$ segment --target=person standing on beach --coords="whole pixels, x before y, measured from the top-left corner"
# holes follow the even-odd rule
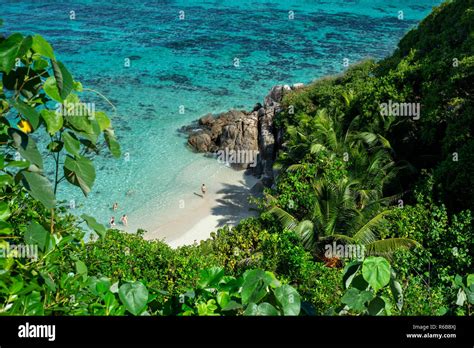
[[[206,184],[202,184],[201,189],[203,199],[207,191],[207,189],[205,185]]]

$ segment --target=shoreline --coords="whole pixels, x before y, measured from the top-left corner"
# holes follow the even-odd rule
[[[178,208],[171,208],[160,214],[160,221],[151,222],[147,228],[142,228],[147,231],[144,235],[145,240],[161,240],[173,248],[196,243],[210,238],[211,233],[226,225],[233,226],[243,219],[257,214],[255,210],[251,210],[247,199],[252,196],[252,188],[261,180],[250,174],[246,174],[245,170],[238,171],[234,169],[223,166],[214,175],[211,182],[206,183],[208,190],[204,198],[199,192],[190,193],[182,198],[182,205]],[[127,230],[132,229],[128,225]]]

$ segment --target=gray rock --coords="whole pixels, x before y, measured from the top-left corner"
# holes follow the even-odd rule
[[[189,136],[188,140],[188,144],[197,151],[200,152],[209,152],[212,144],[212,140],[211,137],[208,132],[202,130],[193,133]]]
[[[273,178],[273,173],[272,168],[275,157],[275,139],[273,125],[273,119],[275,115],[275,107],[269,107],[266,109],[261,109],[264,111],[259,114],[259,128],[258,126],[259,134],[259,158],[258,165],[256,169],[256,174],[261,175],[267,176]]]
[[[199,125],[204,129],[190,134],[188,140],[188,144],[194,149],[199,152],[213,152],[224,151],[228,153],[227,158],[231,158],[232,153],[235,157],[229,163],[234,167],[240,169],[245,169],[251,166],[253,157],[258,151],[258,112],[251,113],[235,110],[222,113],[216,117],[206,115],[199,120]]]
[[[230,164],[237,169],[244,169],[251,168],[254,174],[262,177],[262,182],[269,187],[274,180],[276,174],[273,170],[273,164],[281,144],[283,136],[282,131],[274,128],[274,118],[280,111],[280,104],[285,93],[297,88],[301,88],[303,84],[296,84],[291,87],[287,85],[280,85],[274,86],[266,97],[263,104],[257,103],[251,112],[235,110],[230,110],[215,116],[208,114],[200,118],[194,125],[182,128],[188,135],[188,144],[198,152],[214,152],[219,156],[225,153],[244,154],[245,158],[239,157],[237,161],[229,160]],[[248,160],[258,153],[257,163]]]
[[[199,119],[199,125],[211,125],[214,121],[214,116],[213,118],[212,114],[207,114]]]
[[[280,103],[283,97],[283,91],[284,89],[282,85],[276,85],[271,89],[269,93],[265,98],[264,103],[264,107],[270,107],[275,106],[275,105]]]

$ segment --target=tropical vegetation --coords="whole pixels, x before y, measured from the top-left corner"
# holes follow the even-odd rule
[[[25,36],[19,33],[0,38],[0,249],[0,314],[9,315],[472,315],[474,300],[474,181],[474,138],[474,0],[456,0],[443,3],[402,39],[393,55],[381,61],[364,60],[336,76],[327,77],[285,95],[275,126],[282,130],[283,139],[275,164],[276,177],[273,186],[265,189],[263,198],[253,200],[261,214],[211,233],[211,238],[198,244],[173,249],[163,242],[143,240],[144,230],[131,235],[102,226],[90,215],[74,216],[66,203],[56,199],[60,185],[70,183],[87,195],[95,181],[94,157],[107,150],[117,159],[122,154],[107,113],[82,108],[81,95],[96,92],[77,82],[64,64],[57,60],[52,45],[39,35]],[[416,117],[400,117],[381,114],[381,105],[388,102],[417,104],[422,112]],[[349,255],[327,248],[331,246],[359,246],[359,255]],[[20,246],[34,246],[34,258],[22,257]],[[53,164],[51,174],[45,170],[45,160]]]

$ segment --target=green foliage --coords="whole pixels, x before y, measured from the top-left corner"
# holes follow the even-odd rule
[[[268,259],[264,257],[264,249],[269,245],[275,242],[272,238],[271,233],[267,228],[270,224],[265,221],[265,219],[249,218],[243,220],[234,228],[225,227],[220,229],[215,233],[211,233],[211,239],[201,243],[200,249],[202,249],[204,254],[212,254],[217,258],[218,264],[223,266],[232,274],[240,274],[242,271],[251,267],[255,268],[272,269],[272,258]]]
[[[241,277],[225,276],[223,268],[215,267],[210,269],[206,269],[201,272],[197,288],[189,290],[168,302],[165,307],[165,314],[192,315],[240,315],[263,316],[292,315],[298,315],[300,311],[300,297],[297,291],[289,285],[282,285],[276,278],[273,273],[257,269],[248,270]]]
[[[392,315],[392,303],[395,303],[400,312],[403,307],[404,301],[402,287],[395,277],[395,274],[387,260],[381,257],[368,257],[363,262],[357,261],[347,265],[344,272],[344,284],[347,289],[341,300],[344,306],[338,314],[388,315]],[[389,288],[393,299],[388,299]]]
[[[429,199],[419,196],[420,202],[414,206],[406,206],[396,210],[390,228],[392,236],[398,236],[412,238],[418,241],[423,248],[418,248],[410,254],[402,253],[396,254],[394,266],[402,276],[415,272],[422,273],[429,272],[434,279],[448,285],[456,274],[467,274],[472,268],[474,242],[472,237],[474,233],[474,223],[471,211],[465,211],[449,216],[445,206],[435,204]]]
[[[90,277],[90,272],[80,256],[84,249],[84,232],[77,227],[78,222],[55,197],[58,184],[65,179],[81,187],[86,194],[94,183],[94,170],[92,162],[85,154],[96,150],[101,130],[93,114],[66,116],[52,109],[54,101],[60,102],[63,109],[72,102],[76,107],[80,101],[77,94],[82,88],[62,63],[56,60],[52,47],[40,35],[28,36],[13,34],[6,38],[0,38],[0,132],[0,246],[2,254],[0,258],[0,313],[14,315],[46,315],[61,314],[84,315],[123,315],[126,308],[104,284],[109,284],[109,280]],[[53,178],[47,178],[44,172],[44,153],[54,158],[55,172]],[[105,232],[105,228],[97,223],[93,218],[87,217],[88,222],[97,232]],[[138,314],[138,310],[127,304],[127,309],[134,314]],[[45,148],[39,147],[49,138],[50,142]],[[60,177],[60,167],[64,167],[65,176]],[[68,157],[63,153],[63,149],[70,153]],[[66,133],[66,144],[61,136]],[[102,121],[108,117],[102,114]]]
[[[139,282],[135,282],[123,284],[119,289],[119,295],[120,299],[125,306],[128,311],[134,315],[138,315],[144,311],[146,307],[149,295],[147,288],[143,284]]]
[[[109,230],[105,237],[87,244],[82,252],[82,256],[91,272],[119,280],[143,281],[150,286],[167,292],[173,296],[183,292],[189,287],[195,287],[201,269],[219,265],[212,255],[204,255],[196,247],[185,247],[174,250],[162,241],[146,241],[139,235],[125,233],[114,230]]]
[[[458,289],[457,297],[456,301],[456,305],[460,307],[457,311],[462,315],[466,314],[462,307],[467,307],[467,311],[470,316],[471,314],[471,308],[474,303],[474,274],[470,274],[464,277],[457,275],[454,280],[454,287]]]
[[[143,240],[141,230],[135,235],[107,229],[90,216],[73,217],[56,198],[59,183],[67,181],[88,195],[96,179],[93,159],[104,143],[114,157],[121,156],[110,118],[104,112],[81,109],[86,90],[57,58],[51,45],[39,35],[29,36],[14,34],[0,40],[0,247],[2,251],[17,245],[30,245],[36,248],[32,258],[21,257],[19,248],[0,258],[0,313],[10,315],[296,315],[420,315],[472,315],[473,280],[472,269],[473,254],[472,177],[472,138],[474,45],[473,40],[473,0],[444,3],[402,39],[395,54],[381,62],[363,61],[337,76],[326,78],[284,96],[283,112],[278,115],[274,125],[284,130],[284,142],[275,167],[280,172],[275,184],[258,203],[264,212],[257,218],[244,219],[236,226],[220,228],[211,238],[196,245],[172,249],[163,242]],[[368,254],[386,255],[389,259],[373,256],[343,265],[348,260],[327,260],[321,256],[321,245],[334,241],[364,245]],[[380,114],[380,104],[387,101],[422,102],[421,119],[387,117]],[[45,176],[45,153],[54,160],[54,176]],[[84,240],[83,222],[93,231],[89,243]],[[425,168],[434,175],[426,177],[417,175]]]
[[[24,37],[20,34],[13,34],[9,37],[0,39],[0,71],[2,78],[0,98],[0,146],[2,150],[3,165],[1,169],[2,175],[7,175],[13,178],[23,178],[17,181],[34,197],[40,201],[49,209],[54,208],[56,203],[54,197],[59,183],[66,180],[80,188],[86,196],[95,180],[95,171],[92,163],[87,154],[98,152],[99,136],[103,134],[106,143],[114,156],[119,157],[120,153],[109,119],[103,112],[98,112],[98,116],[80,100],[77,92],[82,91],[82,85],[74,79],[64,64],[56,59],[51,45],[39,35]],[[42,151],[49,151],[55,162],[54,178],[47,178],[44,174]],[[49,133],[50,142],[46,149],[40,149],[33,138],[42,135],[41,127]],[[63,167],[64,176],[59,172]]]

